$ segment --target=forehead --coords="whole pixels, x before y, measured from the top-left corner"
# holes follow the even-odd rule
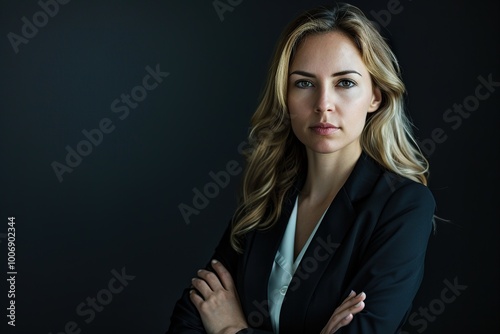
[[[307,36],[304,39],[298,46],[290,67],[290,72],[297,69],[318,72],[329,71],[340,71],[348,68],[351,69],[367,71],[362,59],[359,51],[353,41],[347,36],[340,32],[326,32],[328,33],[315,34]]]

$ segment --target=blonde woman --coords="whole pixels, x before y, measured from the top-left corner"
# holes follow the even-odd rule
[[[433,228],[434,198],[426,186],[428,166],[411,133],[411,126],[403,110],[404,85],[401,80],[397,61],[387,44],[359,9],[343,3],[333,8],[318,8],[305,13],[292,22],[284,32],[276,50],[261,103],[252,118],[252,129],[240,205],[208,265],[198,273],[177,303],[172,316],[169,333],[399,333],[405,322],[422,279],[427,244]]]

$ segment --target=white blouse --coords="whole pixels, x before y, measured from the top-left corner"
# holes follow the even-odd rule
[[[279,333],[279,319],[281,307],[283,302],[289,285],[294,273],[324,216],[327,210],[323,214],[294,262],[294,246],[296,226],[298,206],[298,195],[279,248],[276,254],[268,283],[268,294],[270,318],[273,328],[274,333]]]

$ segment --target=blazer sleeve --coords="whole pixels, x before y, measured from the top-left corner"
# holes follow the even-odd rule
[[[191,301],[189,296],[190,286],[183,290],[181,297],[176,303],[170,319],[170,325],[167,334],[176,334],[180,333],[185,334],[193,334],[206,333],[199,313],[194,305]],[[231,275],[235,280],[237,269],[238,253],[231,247],[230,242],[231,223],[230,222],[224,233],[210,260],[205,267],[207,270],[214,271],[210,264],[212,259],[216,259],[222,263],[231,274]]]
[[[423,276],[425,255],[428,243],[433,227],[433,217],[435,206],[434,198],[428,188],[418,183],[410,183],[394,191],[385,205],[366,245],[359,258],[358,268],[345,294],[352,289],[358,292],[366,292],[365,309],[355,316],[350,324],[342,328],[337,332],[343,334],[366,333],[399,333],[411,309],[412,303],[421,283]]]

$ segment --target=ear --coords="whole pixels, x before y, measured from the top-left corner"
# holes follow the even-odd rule
[[[382,101],[382,96],[380,88],[376,86],[373,86],[373,91],[371,100],[370,105],[368,111],[370,113],[375,111],[379,108]]]

